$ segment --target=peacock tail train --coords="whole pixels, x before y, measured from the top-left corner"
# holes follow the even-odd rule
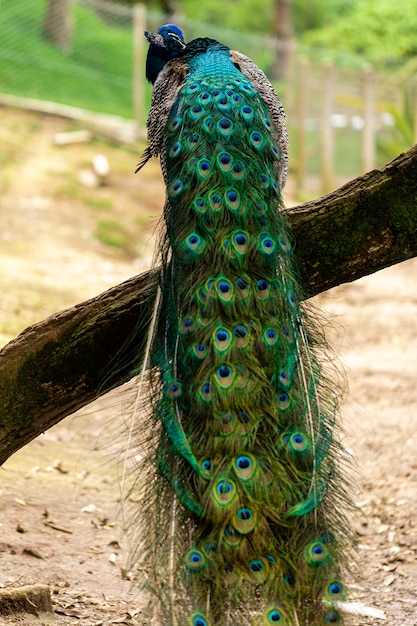
[[[287,139],[283,109],[267,77],[246,57],[211,39],[197,39],[185,45],[167,31],[147,37],[176,51],[156,77],[148,121],[149,146],[138,169],[152,156],[160,156],[167,196],[164,212],[165,229],[158,249],[161,265],[157,319],[149,344],[149,383],[152,411],[146,431],[146,453],[138,471],[144,484],[139,515],[143,536],[135,549],[143,585],[151,593],[146,622],[160,626],[265,626],[275,623],[298,626],[343,623],[338,603],[346,596],[341,576],[347,534],[343,508],[347,499],[337,465],[341,447],[335,436],[338,394],[322,370],[323,336],[307,318],[297,278],[291,238],[281,197],[287,170]]]

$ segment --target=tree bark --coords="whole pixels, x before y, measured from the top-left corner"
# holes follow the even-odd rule
[[[14,452],[66,416],[113,388],[129,380],[141,366],[146,343],[146,331],[151,321],[157,282],[157,270],[131,279],[86,302],[59,313],[27,329],[0,351],[0,465]],[[307,298],[342,283],[349,282],[393,264],[417,256],[417,145],[380,170],[374,170],[356,179],[329,195],[287,211],[292,228],[300,278]]]
[[[71,0],[49,0],[45,14],[43,25],[43,32],[45,37],[55,43],[58,47],[67,52],[71,50],[71,45],[73,25],[71,10]]]

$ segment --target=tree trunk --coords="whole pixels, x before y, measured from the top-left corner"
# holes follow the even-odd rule
[[[152,317],[158,274],[157,270],[129,280],[88,301],[53,316],[27,329],[0,351],[0,465],[14,452],[66,416],[113,388],[130,379],[141,366],[145,349],[148,328]],[[307,298],[342,283],[351,281],[417,255],[417,145],[380,170],[375,170],[352,181],[330,195],[289,210],[288,217],[292,226],[299,272]]]
[[[71,0],[49,0],[45,14],[43,25],[43,31],[45,38],[55,43],[58,47],[67,52],[71,51],[71,45],[73,25],[73,21],[71,11]]]
[[[283,80],[288,76],[291,58],[291,52],[293,29],[292,0],[275,0],[274,5],[274,36],[276,40],[275,55],[275,62],[272,71],[272,75],[275,80]]]

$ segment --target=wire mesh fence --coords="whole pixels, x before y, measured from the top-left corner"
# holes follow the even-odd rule
[[[143,127],[152,89],[144,78],[144,64],[147,44],[142,30],[154,31],[169,19],[161,13],[123,5],[106,0],[54,0],[61,11],[55,17],[47,14],[53,2],[44,0],[17,2],[13,0],[0,0],[0,93],[39,99],[137,120],[138,124]],[[406,149],[415,139],[417,113],[412,107],[413,98],[404,104],[403,92],[416,75],[417,65],[401,70],[398,81],[378,75],[373,77],[374,88],[361,70],[304,61],[295,47],[288,79],[276,87],[286,107],[291,143],[291,161],[299,189],[309,185],[310,177],[320,178],[318,191],[328,191],[342,180],[356,175],[388,158],[388,153],[375,154],[375,146],[381,142],[390,143],[397,132],[397,143],[390,148],[393,157],[397,148]],[[210,36],[248,55],[270,76],[276,56],[276,41],[272,38],[202,24],[179,16],[175,21],[184,29],[187,41],[200,36]],[[409,135],[404,131],[398,135],[398,121],[408,116]]]
[[[70,9],[69,40],[67,46],[61,47],[45,33],[46,3],[42,0],[33,0],[24,3],[11,0],[1,0],[0,20],[0,92],[58,102],[93,110],[117,114],[132,118],[132,46],[131,9],[113,3],[89,1],[71,2]]]

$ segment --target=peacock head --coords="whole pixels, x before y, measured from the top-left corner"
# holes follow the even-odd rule
[[[145,31],[145,36],[149,42],[149,43],[165,49],[171,52],[173,56],[180,51],[185,49],[186,45],[184,39],[184,35],[180,28],[173,24],[167,24],[160,27],[157,33],[149,32]]]

